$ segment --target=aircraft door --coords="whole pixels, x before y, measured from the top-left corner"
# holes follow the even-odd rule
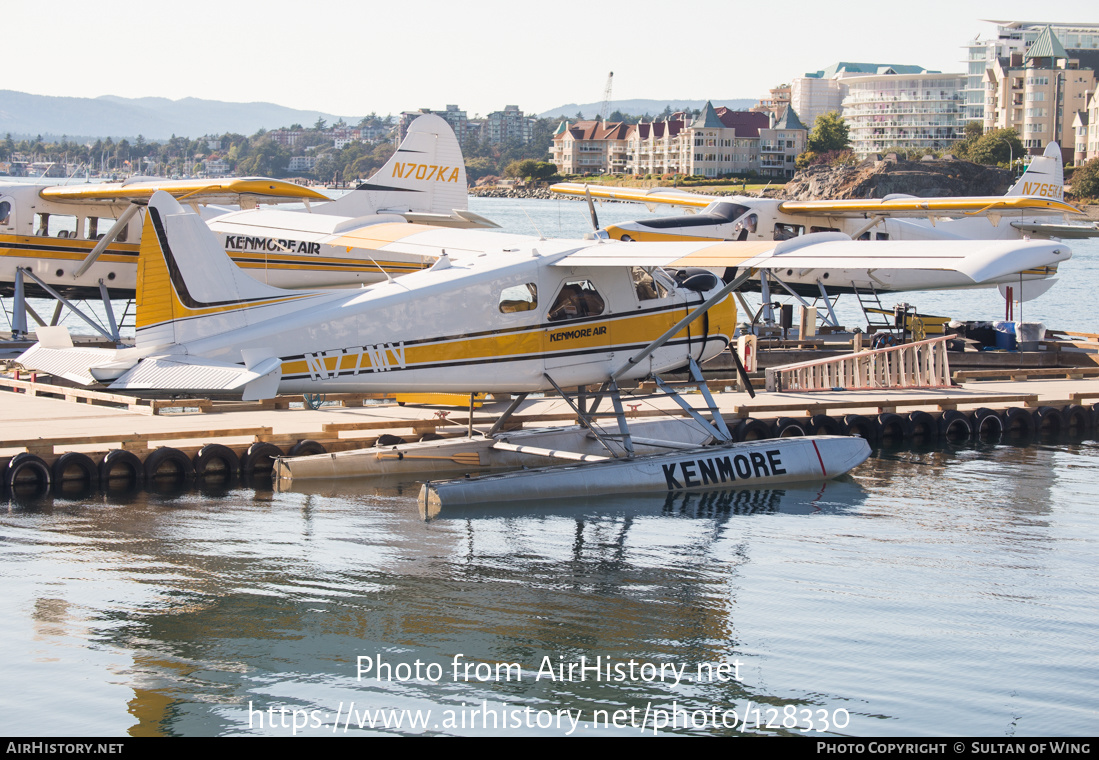
[[[610,309],[605,297],[605,288],[597,286],[593,278],[581,275],[566,278],[560,284],[546,311],[547,326],[543,337],[547,371],[560,383],[569,383],[568,372],[560,375],[552,371],[607,361],[610,344],[610,330],[606,320],[599,318],[608,316]]]

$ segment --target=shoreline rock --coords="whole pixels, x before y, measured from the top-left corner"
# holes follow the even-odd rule
[[[567,197],[551,193],[547,187],[531,188],[525,188],[487,187],[470,187],[468,192],[471,196],[492,198],[539,199],[550,199]]]
[[[906,194],[920,197],[987,196],[1004,195],[1015,181],[1011,171],[960,160],[936,160],[932,161],[865,161],[856,166],[813,166],[799,172],[787,183],[782,193],[783,198],[789,200],[829,200],[883,198],[891,194]]]

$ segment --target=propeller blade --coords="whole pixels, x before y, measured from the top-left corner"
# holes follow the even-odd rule
[[[600,228],[593,200],[589,188],[585,186],[585,194],[593,227],[593,231],[598,231]]]

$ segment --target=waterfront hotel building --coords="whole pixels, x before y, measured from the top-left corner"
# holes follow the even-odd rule
[[[707,103],[693,120],[681,111],[666,118],[632,125],[594,121],[562,122],[554,134],[552,160],[562,174],[580,174],[691,175],[710,177],[755,174],[785,179],[794,175],[794,159],[806,149],[808,131],[792,108],[785,108],[777,120],[771,113],[730,110]]]

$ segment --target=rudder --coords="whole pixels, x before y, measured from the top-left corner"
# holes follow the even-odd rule
[[[1042,155],[1033,157],[1025,172],[1006,194],[1008,196],[1036,196],[1064,200],[1064,178],[1061,149],[1056,142],[1050,142]]]
[[[159,191],[150,198],[142,231],[136,289],[136,326],[138,347],[185,342],[242,328],[256,321],[248,312],[255,307],[307,298],[313,294],[296,291],[286,291],[263,284],[246,275],[225,253],[217,239],[199,215],[187,211],[168,193]]]
[[[466,172],[460,145],[450,125],[442,118],[433,114],[423,114],[411,123],[405,138],[389,161],[369,179],[353,191],[334,201],[318,208],[315,212],[356,217],[387,212],[415,212],[448,215],[455,209],[466,210],[468,205]]]

